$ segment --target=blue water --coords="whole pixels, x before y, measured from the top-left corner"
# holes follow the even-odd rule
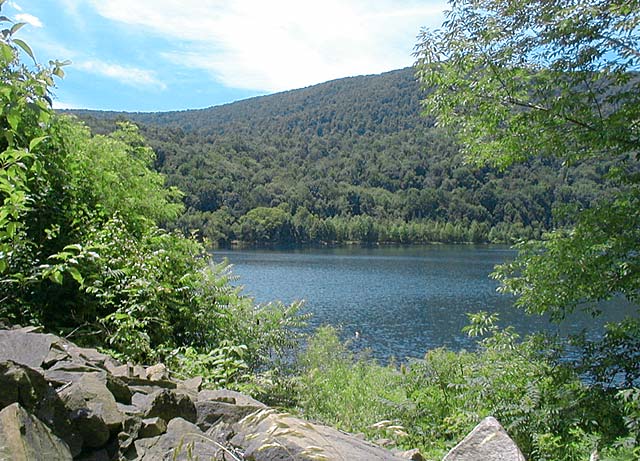
[[[456,350],[473,347],[473,341],[460,331],[469,322],[466,314],[484,310],[499,313],[502,325],[514,325],[517,331],[524,334],[545,329],[564,333],[596,328],[604,321],[622,318],[625,309],[607,309],[607,315],[596,323],[586,314],[573,315],[561,328],[550,324],[546,318],[528,316],[513,307],[513,297],[495,292],[498,284],[488,277],[495,265],[513,258],[516,253],[505,246],[466,246],[433,245],[427,246],[362,248],[358,247],[238,250],[219,250],[214,252],[214,261],[220,261],[225,258],[233,265],[233,272],[241,278],[235,283],[244,286],[244,292],[260,303],[278,300],[288,303],[298,300],[305,300],[305,311],[314,314],[309,323],[311,328],[327,324],[340,327],[344,338],[352,338],[356,349],[369,348],[375,358],[385,361],[393,357],[400,360],[410,357],[422,357],[428,349],[445,346]]]

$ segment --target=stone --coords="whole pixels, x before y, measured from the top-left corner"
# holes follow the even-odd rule
[[[80,434],[74,428],[68,417],[68,412],[58,395],[47,383],[45,379],[39,372],[24,365],[9,361],[0,363],[0,409],[14,403],[19,403],[25,410],[34,415],[47,425],[56,435],[64,440],[70,448],[74,456],[80,452],[82,441]]]
[[[131,404],[132,392],[130,388],[126,384],[124,381],[110,374],[106,374],[106,382],[105,382],[107,389],[111,392],[114,397],[116,401],[125,404]]]
[[[170,376],[169,372],[166,366],[162,363],[158,363],[158,364],[148,367],[145,372],[146,374],[146,378],[151,381],[162,381],[169,380]]]
[[[497,420],[490,416],[481,421],[467,436],[446,455],[443,461],[475,461],[479,460],[488,461],[526,461],[520,450]]]
[[[10,360],[27,366],[33,368],[40,368],[47,357],[52,344],[58,340],[56,336],[48,334],[43,334],[27,332],[23,330],[0,330],[0,361]]]
[[[254,412],[243,419],[233,426],[236,434],[230,441],[232,445],[243,448],[245,458],[256,461],[295,460],[307,460],[314,457],[329,460],[341,460],[398,461],[402,459],[391,452],[366,441],[361,440],[332,428],[304,421],[286,414],[279,414],[274,410],[265,408]]]
[[[128,416],[123,424],[123,429],[117,436],[118,447],[117,447],[120,454],[124,454],[130,447],[132,447],[135,440],[139,438],[139,432],[142,427],[142,420],[136,416]]]
[[[181,418],[175,418],[169,422],[166,433],[157,437],[136,440],[134,446],[134,453],[127,453],[127,457],[139,461],[151,461],[164,460],[169,461],[209,460],[213,461],[224,460],[224,451],[220,444],[208,437],[193,424]]]
[[[196,402],[197,418],[196,423],[201,430],[207,431],[213,426],[223,421],[229,424],[236,423],[251,413],[259,409],[268,408],[264,404],[250,397],[235,391],[223,389],[216,390],[206,390],[199,392]]]
[[[239,392],[225,389],[219,389],[215,390],[204,390],[198,393],[197,401],[215,401],[228,403],[236,405],[253,407],[258,408],[266,408],[266,405],[254,399]]]
[[[180,418],[193,423],[197,421],[197,413],[196,408],[192,400],[186,395],[182,394],[166,389],[161,389],[149,395],[138,393],[134,394],[132,398],[132,404],[142,409],[142,413],[145,418],[155,417],[159,417],[168,422],[175,418]]]
[[[93,374],[85,374],[78,381],[73,383],[59,393],[60,397],[70,411],[69,416],[77,430],[83,437],[85,445],[91,447],[100,447],[108,441],[112,432],[117,432],[124,422],[124,415],[119,411],[115,399],[104,383]]]
[[[11,361],[1,361],[0,364],[0,391],[0,409],[17,402],[30,411],[34,410],[38,404],[48,392],[48,386],[45,380],[41,374],[25,365]]]
[[[125,364],[126,365],[107,365],[107,370],[114,376],[120,378],[125,378],[132,377],[133,372],[129,365]]]
[[[160,435],[166,432],[167,428],[167,424],[162,418],[155,417],[143,419],[141,427],[139,431],[139,438],[144,438],[155,437]]]
[[[72,383],[77,383],[81,378],[87,374],[92,374],[102,381],[106,381],[106,372],[102,371],[80,372],[82,371],[70,371],[58,369],[54,370],[49,369],[44,371],[44,376],[47,382],[49,382],[53,387],[58,388],[67,387]]]
[[[50,366],[47,371],[61,371],[81,373],[105,373],[102,369],[90,363],[72,360],[67,360],[59,361]]]
[[[69,461],[73,459],[69,447],[50,430],[44,423],[34,416],[30,415],[24,408],[17,403],[13,403],[0,411],[0,459],[5,460],[25,461],[32,460],[44,460]]]
[[[0,341],[9,341],[12,345],[5,350],[0,342],[0,353],[18,359],[20,363],[8,361],[0,362],[0,404],[9,408],[16,404],[24,405],[30,424],[48,426],[52,437],[58,436],[67,452],[49,454],[50,446],[42,449],[48,459],[78,459],[86,461],[125,460],[187,460],[198,459],[217,460],[244,459],[258,461],[310,459],[360,459],[386,461],[417,458],[397,455],[349,434],[277,413],[252,397],[230,390],[201,390],[203,379],[199,377],[184,381],[172,379],[164,365],[160,364],[147,368],[137,365],[123,365],[98,351],[79,347],[62,338],[21,329],[0,333]],[[18,350],[27,342],[29,351]],[[19,454],[9,459],[27,459]],[[37,454],[31,459],[44,459]],[[14,414],[11,427],[16,426]]]
[[[197,413],[197,418],[196,423],[199,428],[204,431],[208,431],[213,426],[218,424],[223,421],[229,424],[236,423],[248,415],[256,411],[258,407],[250,406],[243,406],[212,400],[207,400],[203,401],[197,401],[195,405]]]
[[[185,390],[191,393],[198,394],[201,390],[203,382],[203,378],[199,376],[191,378],[178,383],[178,389]]]

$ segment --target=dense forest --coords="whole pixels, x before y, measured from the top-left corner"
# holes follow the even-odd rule
[[[169,184],[183,190],[186,211],[176,224],[187,232],[195,231],[212,243],[224,244],[234,240],[249,242],[389,242],[408,243],[431,242],[510,242],[520,238],[540,237],[540,232],[551,228],[563,217],[551,211],[566,206],[585,208],[606,194],[601,179],[608,165],[583,163],[569,167],[555,159],[537,159],[502,170],[466,163],[451,133],[435,126],[431,118],[422,116],[420,101],[424,96],[417,82],[412,68],[377,75],[347,78],[301,89],[200,110],[158,113],[132,113],[73,111],[97,133],[105,134],[115,129],[115,120],[129,119],[141,125],[141,131],[157,155],[156,168],[167,176]]]
[[[211,109],[159,114],[76,112],[95,131],[51,108],[55,79],[63,77],[67,61],[38,65],[28,44],[14,35],[25,25],[0,15],[0,94],[0,326],[23,325],[62,335],[80,345],[95,347],[125,362],[162,362],[181,379],[201,375],[203,386],[236,388],[308,418],[402,448],[419,448],[425,459],[440,459],[484,417],[495,415],[530,461],[640,460],[640,317],[636,314],[606,325],[601,335],[586,334],[567,340],[546,333],[522,337],[488,311],[471,314],[465,332],[476,339],[476,350],[456,352],[442,348],[426,351],[423,359],[385,365],[351,351],[330,326],[304,336],[300,303],[258,305],[231,283],[234,278],[225,264],[212,264],[204,244],[171,228],[196,229],[211,241],[459,241],[508,240],[550,229],[541,238],[518,243],[518,257],[495,268],[501,291],[515,296],[515,307],[559,321],[593,302],[623,297],[637,308],[640,297],[640,79],[640,10],[636,2],[609,0],[578,2],[454,0],[443,29],[423,31],[416,51],[419,87],[411,70],[342,80]],[[420,99],[432,118],[420,118]],[[389,302],[389,317],[397,315]]]

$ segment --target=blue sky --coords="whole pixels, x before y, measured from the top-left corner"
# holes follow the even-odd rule
[[[409,66],[413,61],[411,54],[421,27],[436,28],[441,24],[446,3],[441,0],[55,0],[9,0],[3,7],[3,14],[28,24],[18,34],[30,44],[39,62],[44,63],[51,59],[71,60],[65,79],[58,83],[54,107],[138,111],[161,111],[208,107],[254,96],[303,87],[341,77],[378,73]]]

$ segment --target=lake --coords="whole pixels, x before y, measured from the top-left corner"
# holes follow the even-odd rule
[[[494,266],[513,258],[516,253],[507,247],[492,245],[429,245],[431,246],[308,248],[231,250],[217,250],[213,253],[215,262],[226,258],[233,266],[233,272],[241,278],[235,284],[244,286],[244,292],[260,303],[278,300],[288,303],[298,300],[305,300],[305,310],[314,314],[309,323],[311,328],[327,324],[340,327],[344,338],[352,338],[355,349],[370,349],[373,356],[383,361],[394,357],[400,360],[410,357],[422,357],[428,349],[445,346],[456,350],[473,347],[473,341],[460,331],[469,322],[466,314],[483,310],[498,312],[503,325],[513,325],[520,334],[544,329],[565,334],[598,327],[604,321],[621,319],[629,306],[606,310],[606,316],[596,322],[587,314],[574,315],[560,327],[550,324],[545,317],[526,315],[513,307],[513,297],[496,292],[497,282],[489,278]]]

